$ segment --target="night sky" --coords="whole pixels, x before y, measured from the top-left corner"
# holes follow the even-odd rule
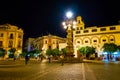
[[[119,0],[14,0],[1,0],[0,3],[0,23],[1,25],[7,23],[11,24],[16,25],[24,30],[24,40],[28,38],[28,37],[32,37],[34,38],[51,33],[51,34],[63,37],[67,36],[66,35],[66,33],[61,24],[65,17],[65,13],[69,10],[70,10],[74,13],[74,17],[78,16],[78,15],[82,16],[84,23],[85,21],[85,26],[105,26],[114,25],[118,24],[118,20],[120,20],[120,5],[118,1]]]

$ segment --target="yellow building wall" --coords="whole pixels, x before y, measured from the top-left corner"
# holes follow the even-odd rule
[[[20,29],[16,26],[9,24],[3,24],[5,25],[0,25],[0,35],[3,34],[3,37],[0,37],[0,41],[4,42],[3,43],[1,47],[0,48],[2,48],[6,50],[6,56],[5,56],[7,59],[8,55],[8,50],[12,48],[10,46],[9,48],[9,41],[13,41],[12,49],[13,48],[16,48],[16,54],[19,55],[22,51],[23,40],[23,36],[24,34],[22,29],[20,27]],[[13,34],[13,39],[10,39],[10,34]],[[21,41],[19,48],[18,46],[18,41]],[[18,35],[22,35],[21,36],[19,39]]]
[[[42,50],[42,54],[45,55],[46,54],[46,50],[50,48],[48,47],[51,46],[51,49],[59,48],[60,46],[58,45],[62,42],[64,42],[65,44],[66,40],[66,39],[61,37],[55,36],[50,34],[48,35],[36,38],[33,40],[33,44],[37,43],[38,45],[35,47],[39,47],[39,50]]]
[[[73,31],[73,38],[74,52],[76,58],[77,56],[77,51],[80,47],[87,46],[92,46],[96,48],[96,52],[100,53],[100,51],[101,53],[103,49],[102,48],[105,42],[106,43],[115,43],[116,45],[120,45],[120,25],[105,26],[99,27],[96,26],[84,28],[82,29],[79,28],[82,27],[77,24],[76,26],[78,27]],[[97,31],[92,31],[95,30]]]

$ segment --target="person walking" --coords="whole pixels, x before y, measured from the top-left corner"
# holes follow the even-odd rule
[[[51,57],[49,55],[48,58],[49,64],[51,61]]]
[[[27,66],[29,59],[29,58],[28,54],[26,54],[25,59],[25,63]]]
[[[64,64],[64,56],[62,55],[60,56],[61,66],[65,65]]]

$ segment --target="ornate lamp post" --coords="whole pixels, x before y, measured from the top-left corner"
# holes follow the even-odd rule
[[[67,34],[67,45],[66,50],[67,54],[66,58],[67,56],[67,60],[71,60],[74,56],[73,52],[74,54],[73,41],[73,30],[76,26],[76,22],[73,20],[72,15],[74,15],[70,12],[67,12],[66,17],[67,15],[67,20],[66,20],[62,23],[63,25],[66,30]]]

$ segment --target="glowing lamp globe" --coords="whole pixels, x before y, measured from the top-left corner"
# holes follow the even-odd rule
[[[69,11],[69,12],[66,13],[67,18],[71,18],[73,15],[73,13]]]

